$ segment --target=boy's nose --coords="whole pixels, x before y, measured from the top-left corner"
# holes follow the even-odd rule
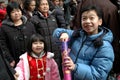
[[[90,22],[90,19],[87,19],[86,22]]]

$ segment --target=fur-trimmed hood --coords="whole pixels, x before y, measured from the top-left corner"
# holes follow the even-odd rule
[[[48,52],[47,55],[48,60],[49,59],[54,57],[54,53]]]
[[[2,23],[2,25],[14,26],[14,24],[12,20],[9,19],[11,18],[9,18],[5,19]],[[21,18],[23,22],[23,24],[26,24],[27,20],[28,19],[24,16],[21,17]]]
[[[50,52],[47,52],[46,68],[46,72],[42,75],[45,75],[45,80],[60,80],[59,71],[56,63],[52,57],[54,56],[54,54]],[[29,80],[30,76],[30,72],[29,67],[30,69],[27,57],[27,52],[25,53],[20,56],[20,60],[17,65],[15,69],[18,73],[19,75],[18,80]]]

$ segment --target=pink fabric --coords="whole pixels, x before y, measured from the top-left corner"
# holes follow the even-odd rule
[[[18,80],[29,80],[30,75],[29,74],[30,70],[29,72],[29,67],[27,57],[27,53],[24,54],[20,56],[20,60],[17,65],[15,69],[19,74]],[[47,58],[46,69],[46,71],[45,80],[60,80],[60,77],[58,67],[56,63],[53,58]]]

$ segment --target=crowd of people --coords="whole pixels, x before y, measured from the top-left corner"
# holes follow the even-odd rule
[[[120,26],[120,9],[119,11],[120,5],[120,0],[7,0],[9,1],[4,0],[0,0],[0,64],[1,62],[0,71],[0,80],[58,80],[63,80],[64,77],[62,69],[63,65],[67,67],[71,72],[72,80],[110,80],[119,78],[120,74],[120,32],[119,34]],[[63,61],[61,53],[61,42],[65,42],[63,41],[67,41],[70,49],[69,55],[64,55],[67,60]],[[63,53],[66,54],[66,52]]]

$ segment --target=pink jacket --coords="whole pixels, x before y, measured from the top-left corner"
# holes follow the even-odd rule
[[[47,56],[46,70],[45,80],[60,80],[60,77],[58,67],[56,63],[52,57],[54,56],[54,54],[49,52],[48,51]],[[30,75],[29,66],[27,58],[27,53],[24,54],[20,56],[20,60],[17,65],[15,69],[19,74],[18,80],[29,80]]]

